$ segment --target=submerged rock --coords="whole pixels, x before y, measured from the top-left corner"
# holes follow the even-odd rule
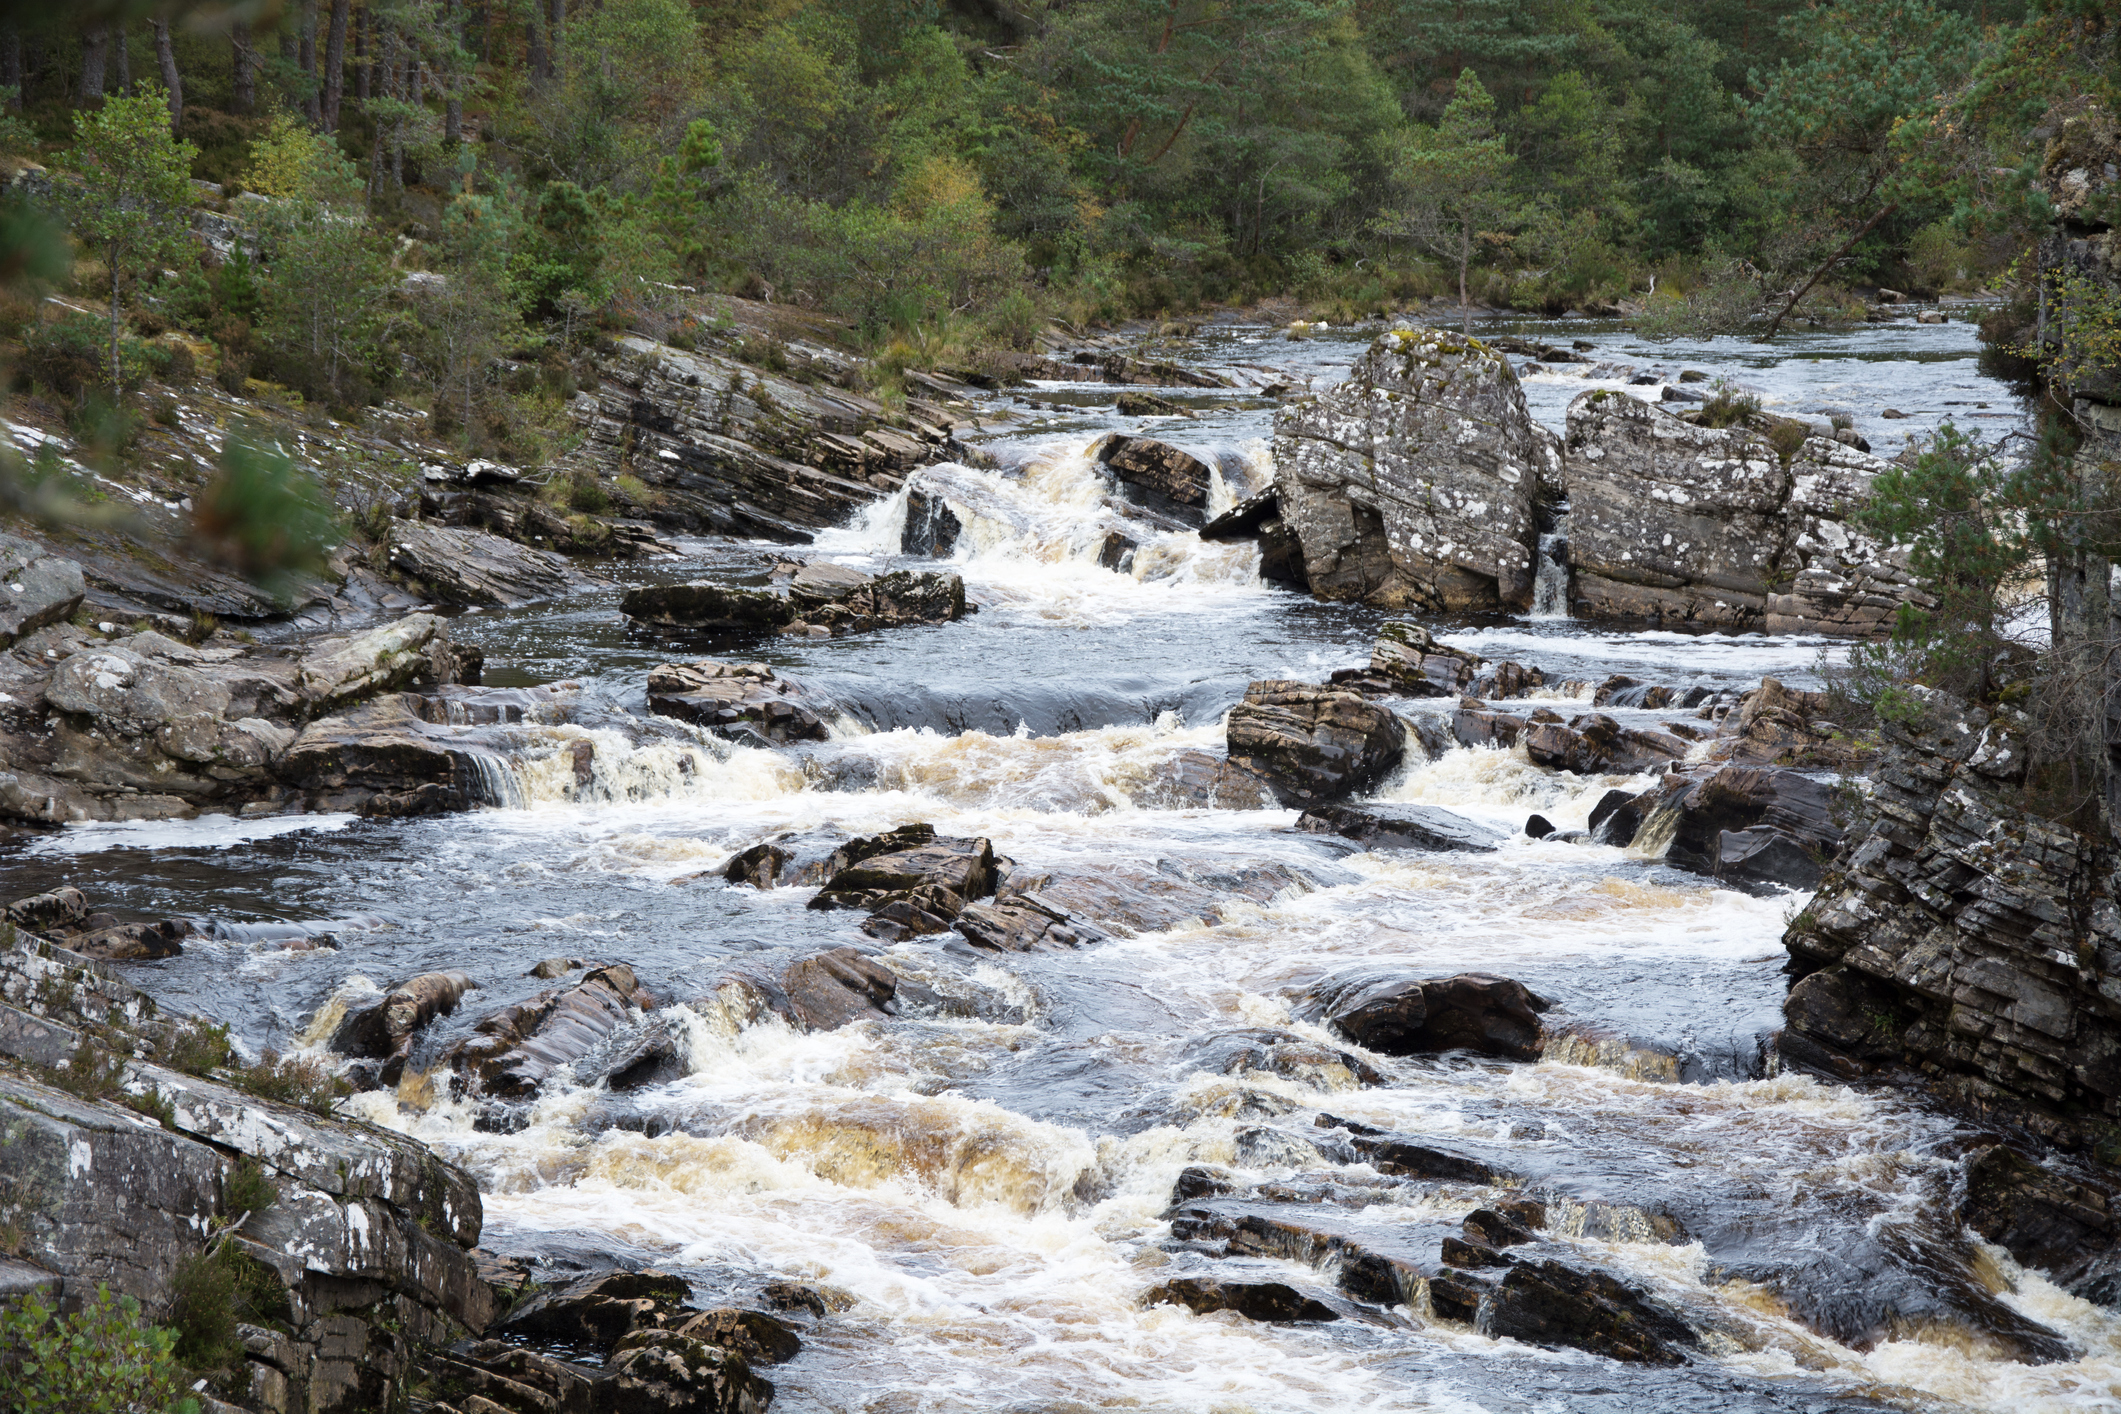
[[[1541,1049],[1540,1015],[1553,1005],[1513,980],[1482,973],[1468,973],[1444,979],[1405,979],[1368,975],[1328,980],[1313,987],[1304,1004],[1305,1014],[1324,1020],[1365,1048],[1389,1055],[1409,1055],[1463,1048],[1516,1060],[1537,1060]]]
[[[651,669],[647,682],[648,704],[652,712],[704,726],[732,739],[757,741],[776,746],[799,740],[825,740],[830,734],[803,685],[779,676],[765,664],[702,660],[686,664],[670,663]]]
[[[1307,804],[1335,799],[1375,785],[1403,757],[1407,730],[1395,715],[1355,693],[1298,682],[1270,680],[1251,683],[1242,702],[1229,712],[1227,727],[1230,762],[1264,778],[1285,804]]]
[[[1308,808],[1298,821],[1296,828],[1307,832],[1336,834],[1359,842],[1371,849],[1408,849],[1434,852],[1494,850],[1504,839],[1500,833],[1438,807],[1415,805],[1378,805],[1326,804]]]
[[[1560,463],[1555,439],[1532,421],[1509,363],[1481,342],[1434,329],[1389,332],[1371,344],[1346,381],[1319,395],[1284,404],[1275,417],[1274,454],[1281,511],[1299,538],[1312,591],[1322,597],[1447,613],[1529,607],[1535,578],[1536,503],[1559,498]]]

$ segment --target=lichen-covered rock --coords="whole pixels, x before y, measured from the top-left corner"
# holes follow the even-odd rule
[[[704,660],[683,664],[663,664],[650,671],[647,686],[650,711],[704,726],[724,736],[781,745],[800,740],[826,740],[827,726],[801,684],[781,677],[764,664]]]
[[[1576,616],[1872,637],[1888,632],[1900,602],[1928,603],[1910,575],[1889,563],[1884,549],[1847,519],[1869,497],[1871,481],[1890,463],[1823,436],[1809,437],[1785,460],[1764,433],[1742,425],[1720,428],[1697,425],[1625,393],[1595,389],[1576,398],[1567,410],[1567,464],[1572,610]]]
[[[1284,405],[1277,414],[1274,441],[1280,512],[1299,538],[1311,589],[1320,597],[1450,612],[1530,607],[1536,564],[1537,504],[1558,497],[1561,464],[1554,438],[1532,421],[1509,363],[1479,341],[1425,329],[1386,333],[1358,360],[1348,380],[1319,395]]]
[[[1241,703],[1232,708],[1226,723],[1230,762],[1265,779],[1286,804],[1308,804],[1338,798],[1372,786],[1402,759],[1407,730],[1394,714],[1354,693],[1293,681],[1267,680],[1250,684]]]
[[[0,534],[0,645],[10,643],[40,627],[64,621],[80,607],[86,592],[86,582],[81,567],[73,561],[47,553],[41,546],[14,536]]]

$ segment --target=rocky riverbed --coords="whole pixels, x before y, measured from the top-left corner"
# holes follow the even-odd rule
[[[1906,1078],[1867,1017],[1820,1005],[1783,1018],[1793,919],[1804,971],[1862,973],[1912,1025],[1934,1024],[1919,966],[1865,953],[1862,899],[1909,887],[1893,927],[1922,935],[1912,878],[1953,849],[1938,782],[1995,758],[1943,755],[1894,787],[1930,834],[1892,835],[1840,783],[1856,758],[1813,674],[1910,585],[1839,519],[1874,464],[1827,421],[1841,410],[1880,452],[1879,390],[1935,425],[1951,402],[2006,402],[1973,368],[1969,327],[1912,324],[1837,336],[1765,365],[1740,346],[1650,349],[1589,326],[1584,363],[1542,363],[1415,331],[1317,336],[1233,326],[1181,347],[1049,361],[1016,393],[944,383],[901,449],[860,404],[815,409],[812,437],[772,445],[708,360],[645,347],[584,398],[585,456],[665,462],[666,516],[641,522],[637,555],[588,563],[540,550],[503,475],[457,467],[438,477],[387,550],[324,596],[314,627],[205,634],[75,615],[115,581],[22,557],[54,609],[13,630],[6,891],[25,942],[5,956],[8,1145],[36,1154],[9,1281],[123,1279],[152,1302],[163,1263],[124,1258],[109,1205],[146,1165],[177,1174],[148,1204],[170,1254],[228,1232],[287,1295],[251,1320],[219,1397],[248,1408],[955,1410],[2097,1408],[2121,1397],[2106,1171],[2083,1130],[2009,1109],[2082,1098],[1969,1045],[1983,1096]],[[1693,367],[1749,383],[1805,437],[1697,427],[1660,396]],[[258,1090],[267,1046],[359,1087],[309,1110]],[[2014,1055],[2085,1064],[2006,999],[1993,1008]],[[63,1087],[83,1039],[132,1056],[101,1098]],[[249,1158],[279,1185],[263,1214],[223,1212],[226,1174]],[[467,555],[420,549],[437,535],[493,558],[492,593],[435,588]],[[233,1053],[178,1063],[179,1013],[227,1024]],[[2007,968],[2029,954],[2002,922],[1962,946]],[[1447,448],[1480,419],[1508,424],[1473,466]],[[1148,381],[1164,401],[1113,411],[1113,384]],[[1460,478],[1422,508],[1394,487]],[[169,1097],[168,1122],[120,1100]]]

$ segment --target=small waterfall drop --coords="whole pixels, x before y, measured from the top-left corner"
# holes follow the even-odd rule
[[[1564,512],[1557,518],[1553,529],[1541,535],[1539,540],[1531,616],[1537,618],[1568,618],[1570,576],[1568,538],[1569,516]]]

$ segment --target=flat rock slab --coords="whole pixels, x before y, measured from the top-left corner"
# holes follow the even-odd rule
[[[579,571],[562,555],[518,544],[481,530],[401,520],[393,522],[387,560],[390,572],[439,604],[514,607],[607,584],[605,579]]]
[[[1307,832],[1335,834],[1358,842],[1371,849],[1399,849],[1432,852],[1477,852],[1498,849],[1505,837],[1501,832],[1438,807],[1419,805],[1359,805],[1331,803],[1310,807],[1299,818],[1296,828]]]
[[[9,643],[38,628],[64,621],[80,607],[88,588],[81,567],[76,562],[50,554],[41,546],[18,537],[0,534],[0,644]]]

